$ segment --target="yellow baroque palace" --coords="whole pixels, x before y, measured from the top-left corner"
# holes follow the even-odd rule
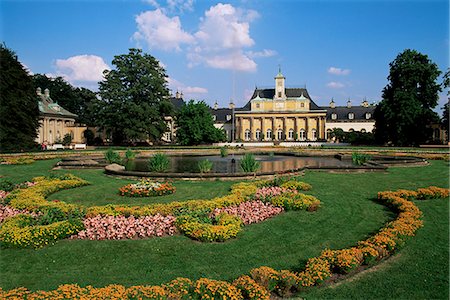
[[[306,88],[285,88],[285,78],[280,71],[275,78],[275,88],[267,89],[260,89],[256,88],[249,102],[243,107],[235,110],[235,129],[236,127],[235,139],[241,141],[310,141],[325,140],[326,136],[325,127],[327,111],[316,105],[310,97]]]

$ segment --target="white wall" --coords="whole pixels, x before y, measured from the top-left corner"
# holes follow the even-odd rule
[[[365,129],[366,132],[372,132],[375,127],[375,123],[374,121],[370,122],[332,122],[327,120],[326,123],[326,130],[330,129],[331,130],[334,128],[341,128],[342,130],[346,132],[350,131],[351,128],[355,131],[361,131],[361,129]]]

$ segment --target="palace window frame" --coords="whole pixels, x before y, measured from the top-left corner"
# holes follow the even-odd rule
[[[348,113],[348,118],[349,120],[353,120],[354,118],[354,114],[355,113],[352,112]]]
[[[267,140],[271,140],[272,138],[272,130],[271,129],[267,129],[266,134],[266,138]]]
[[[295,136],[294,138],[294,131],[291,127],[291,129],[289,129],[288,134],[288,139],[290,140],[294,140]]]
[[[277,132],[277,140],[283,140],[283,131],[282,129],[278,129]]]
[[[261,133],[260,129],[256,129],[255,134],[255,138],[258,142],[261,138]]]
[[[301,129],[300,132],[300,141],[305,141],[306,139],[306,133],[305,129]]]
[[[331,119],[334,120],[338,119],[337,118],[337,114],[336,113],[332,113],[331,115]]]
[[[311,134],[312,132],[312,140],[315,141],[317,140],[317,130],[316,129],[312,129]]]
[[[246,129],[244,133],[244,140],[246,141],[250,141],[251,137],[251,133],[249,129]]]

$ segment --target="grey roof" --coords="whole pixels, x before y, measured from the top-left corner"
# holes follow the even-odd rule
[[[361,106],[351,106],[350,108],[346,106],[336,106],[335,108],[327,107],[322,108],[327,110],[326,119],[332,122],[337,122],[341,121],[350,122],[358,122],[363,120],[366,121],[374,121],[373,117],[375,108],[376,107],[371,105],[367,107]],[[354,119],[348,119],[348,115],[350,112],[354,114]],[[334,112],[337,116],[337,119],[332,119],[331,117]],[[370,113],[371,115],[370,119],[366,119],[366,113]]]
[[[211,108],[210,110],[212,115],[216,116],[215,122],[218,123],[228,123],[232,122],[231,117],[230,120],[227,120],[226,116],[228,115],[232,116],[232,109],[228,108],[219,108],[215,109]]]
[[[169,99],[169,100],[172,104],[174,106],[175,110],[179,110],[184,104],[185,106],[185,103],[183,99],[184,98],[180,98],[172,97],[170,98]]]
[[[311,98],[306,88],[285,88],[286,98],[298,98],[302,96],[302,95],[310,100],[310,111],[319,110],[325,110],[325,108],[319,107]],[[258,96],[261,98],[273,99],[275,92],[275,88],[270,88],[268,89],[255,89],[250,101],[245,105],[241,108],[236,109],[236,111],[250,111],[251,107],[251,100]]]

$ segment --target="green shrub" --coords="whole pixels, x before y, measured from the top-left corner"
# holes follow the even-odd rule
[[[202,173],[206,173],[211,171],[213,164],[212,162],[207,159],[205,160],[199,161],[198,164],[199,171]]]
[[[150,171],[155,172],[163,172],[167,171],[170,162],[168,156],[162,153],[157,153],[152,157],[150,158],[148,163],[149,169]]]
[[[220,149],[220,153],[221,157],[225,157],[228,156],[228,149],[225,147],[221,147]]]
[[[63,145],[67,146],[71,144],[72,142],[72,135],[69,133],[68,133],[64,135],[62,142]]]
[[[113,149],[109,149],[104,153],[104,157],[107,162],[111,164],[114,163],[121,164],[122,162],[122,158],[121,158],[119,153],[115,151],[111,150]]]
[[[367,161],[371,159],[371,156],[367,154],[362,153],[358,153],[354,152],[353,154],[352,152],[352,160],[353,164],[358,165],[362,165],[367,162]]]
[[[0,183],[0,190],[2,190],[8,192],[12,191],[15,187],[15,184],[12,182],[8,180],[1,180]]]
[[[128,150],[125,153],[125,157],[128,161],[129,160],[135,159],[136,155],[136,153],[130,149],[126,149]]]
[[[256,172],[260,167],[260,163],[257,161],[256,160],[252,154],[250,154],[248,153],[244,155],[240,162],[240,165],[243,171],[246,172]]]

